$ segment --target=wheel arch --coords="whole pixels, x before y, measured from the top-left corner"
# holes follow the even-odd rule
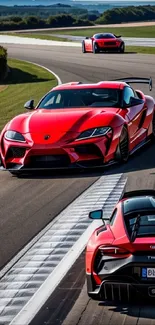
[[[155,111],[155,99],[152,97],[148,95],[145,95],[146,102],[148,109],[152,109],[151,108]]]
[[[107,160],[109,155],[110,157],[112,154],[114,157],[117,150],[119,143],[121,135],[123,129],[124,127],[127,131],[128,135],[129,146],[130,146],[130,142],[128,129],[128,125],[126,121],[122,118],[119,115],[119,122],[121,122],[117,125],[111,125],[112,127],[113,134],[110,147],[108,151],[106,157],[107,155]]]

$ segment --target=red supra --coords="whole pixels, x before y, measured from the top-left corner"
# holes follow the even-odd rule
[[[146,298],[155,298],[155,190],[142,190],[125,193],[124,195],[115,207],[113,212],[109,219],[104,219],[104,212],[101,210],[90,212],[89,217],[92,219],[103,219],[103,225],[94,231],[88,243],[86,253],[86,270],[88,295],[95,300],[108,300],[110,301],[119,300],[123,301],[137,299],[141,297]]]
[[[87,38],[82,41],[82,52],[84,53],[89,52],[93,52],[94,54],[105,51],[114,51],[122,53],[124,53],[125,49],[125,44],[123,40],[122,41],[121,36],[117,36],[113,34],[109,33],[100,33],[98,34],[93,35],[93,37],[85,37]]]
[[[38,105],[34,108],[34,102],[32,99],[24,105],[30,111],[15,117],[3,128],[0,137],[0,154],[1,168],[7,169],[14,174],[24,170],[37,169],[102,166],[107,163],[127,161],[129,155],[147,141],[150,135],[155,135],[155,117],[154,113],[155,105],[153,98],[145,95],[139,90],[132,89],[128,83],[136,82],[143,83],[148,83],[152,90],[152,80],[147,78],[127,78],[120,81],[106,81],[93,84],[84,84],[77,82],[67,84],[63,84],[54,88],[42,98]]]

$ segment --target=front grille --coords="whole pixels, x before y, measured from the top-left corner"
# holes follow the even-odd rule
[[[108,41],[104,42],[104,45],[116,45],[116,42],[114,41]]]
[[[70,160],[68,156],[66,155],[47,155],[43,156],[35,156],[31,157],[30,166],[30,167],[39,168],[53,168],[68,167],[70,163]]]
[[[86,145],[78,145],[74,147],[75,151],[79,154],[85,154],[96,155],[100,157],[102,157],[101,151],[99,149],[96,145],[92,144],[88,144]]]
[[[10,158],[20,158],[24,157],[26,150],[26,148],[20,147],[10,147],[8,150],[6,157],[7,159]]]
[[[87,168],[102,167],[104,163],[104,162],[103,158],[101,159],[96,159],[81,161],[77,162],[77,165],[82,168],[83,166],[83,168]]]

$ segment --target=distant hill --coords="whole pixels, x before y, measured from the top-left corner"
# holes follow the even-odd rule
[[[8,6],[0,5],[0,19],[5,18],[3,17],[18,16],[22,17],[29,16],[37,16],[42,18],[46,18],[50,16],[51,15],[65,14],[69,14],[77,16],[87,15],[88,14],[88,10],[86,8],[82,7],[71,6],[71,5],[64,3],[57,3],[55,4],[50,4],[46,6],[42,5],[33,6],[27,5],[20,5]]]
[[[155,4],[155,0],[148,0],[150,1],[144,0],[136,0],[138,1],[132,0],[109,0],[105,0],[101,1],[101,0],[96,1],[92,0],[88,1],[82,0],[61,0],[61,8],[64,4],[65,8],[67,6],[72,6],[90,11],[94,11],[94,10],[99,12],[102,13],[106,10],[111,9],[117,7],[124,7],[133,5],[136,6],[143,5],[143,6],[147,5],[151,5],[154,6]],[[32,6],[43,7],[47,7],[55,5],[59,1],[53,0],[0,0],[0,5],[5,6]]]

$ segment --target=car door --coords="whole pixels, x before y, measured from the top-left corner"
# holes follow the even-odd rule
[[[131,140],[138,136],[138,134],[143,134],[142,130],[141,130],[143,123],[144,119],[145,121],[146,112],[146,108],[145,101],[142,100],[141,102],[137,103],[133,106],[131,105],[131,101],[133,97],[138,98],[136,94],[132,88],[128,86],[127,85],[124,89],[123,94],[123,103],[125,106],[127,111],[126,112],[126,118],[128,121],[128,125],[129,135]],[[144,131],[144,138],[145,136],[145,129]]]

